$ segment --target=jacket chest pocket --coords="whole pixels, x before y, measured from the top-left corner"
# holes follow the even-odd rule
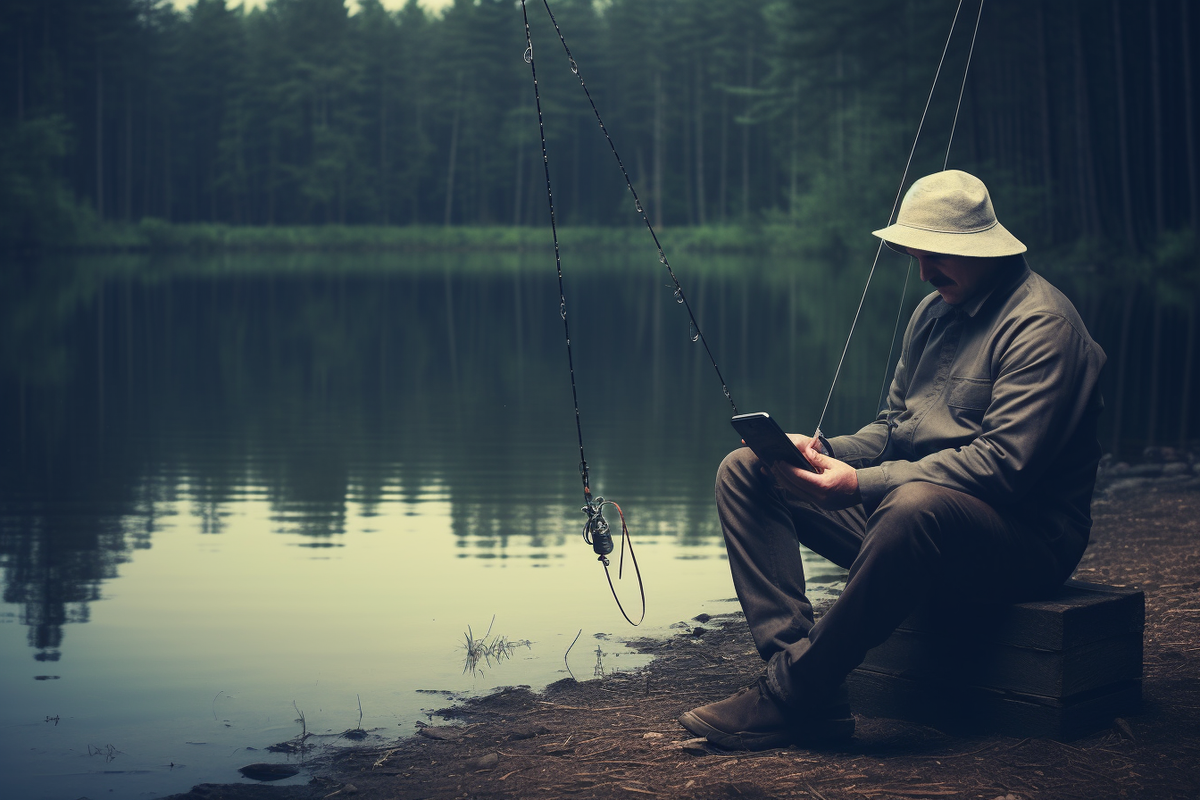
[[[975,411],[985,411],[990,402],[992,385],[990,379],[960,378],[950,377],[948,405],[954,408]]]

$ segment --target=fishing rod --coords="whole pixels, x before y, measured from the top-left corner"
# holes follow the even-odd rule
[[[646,609],[644,586],[623,512],[619,505],[600,496],[593,497],[590,485],[590,470],[585,456],[581,418],[579,407],[561,259],[543,116],[532,40],[526,8],[525,0],[521,0],[527,43],[524,59],[531,67],[541,143],[546,186],[560,297],[559,311],[563,321],[580,459],[579,469],[583,487],[584,504],[581,510],[587,517],[583,527],[583,540],[592,547],[605,571],[605,575],[620,612],[631,625],[638,626],[644,618]],[[636,623],[625,610],[615,589],[609,568],[608,556],[614,549],[611,527],[603,513],[604,507],[610,505],[615,508],[621,521],[621,548],[618,569],[618,580],[622,578],[625,549],[627,545],[637,579],[641,603],[641,613]]]

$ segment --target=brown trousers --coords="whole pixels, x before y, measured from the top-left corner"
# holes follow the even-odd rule
[[[1012,602],[1034,598],[1052,591],[1070,575],[1076,563],[1064,564],[1033,526],[970,495],[927,483],[908,483],[891,492],[869,517],[861,505],[838,511],[825,511],[781,489],[748,448],[737,449],[724,459],[717,474],[716,500],[736,591],[760,655],[767,661],[767,685],[780,701],[799,707],[822,702],[864,658],[869,649],[882,643],[917,605],[923,602]],[[846,587],[831,607],[816,622],[805,592],[805,578],[798,543],[849,570]]]

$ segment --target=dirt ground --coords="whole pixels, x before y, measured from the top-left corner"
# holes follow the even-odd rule
[[[456,721],[386,745],[373,743],[312,757],[303,766],[312,781],[300,787],[263,784],[200,785],[168,800],[301,800],[354,797],[385,800],[414,798],[575,797],[813,798],[817,800],[948,798],[1081,798],[1198,798],[1200,790],[1200,492],[1151,489],[1122,492],[1096,503],[1092,543],[1076,575],[1081,580],[1144,588],[1146,597],[1143,703],[1139,712],[1083,739],[1065,743],[1044,739],[948,735],[931,728],[893,720],[858,717],[855,739],[848,745],[824,751],[788,748],[753,754],[724,752],[696,742],[674,720],[683,710],[727,695],[754,680],[763,666],[740,619],[709,619],[667,640],[639,642],[639,647],[658,656],[645,670],[579,683],[566,678],[537,693],[515,688],[442,712]]]

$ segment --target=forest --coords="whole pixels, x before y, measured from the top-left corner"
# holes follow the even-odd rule
[[[1140,262],[1195,276],[1197,256],[1196,11],[1187,0],[904,0],[555,0],[549,4],[651,220],[656,226],[787,225],[805,249],[835,255],[879,225],[892,204],[943,50],[945,58],[907,181],[948,164],[986,177],[1005,219],[1031,246],[1050,247],[1076,261]],[[249,10],[228,0],[198,0],[182,12],[165,0],[6,0],[0,13],[0,242],[7,248],[71,244],[81,231],[150,223],[246,226],[543,226],[549,218],[521,0],[457,0],[438,16],[413,1],[391,12],[377,0],[273,0]],[[564,225],[614,227],[640,224],[628,190],[541,0],[527,0],[558,219]]]

